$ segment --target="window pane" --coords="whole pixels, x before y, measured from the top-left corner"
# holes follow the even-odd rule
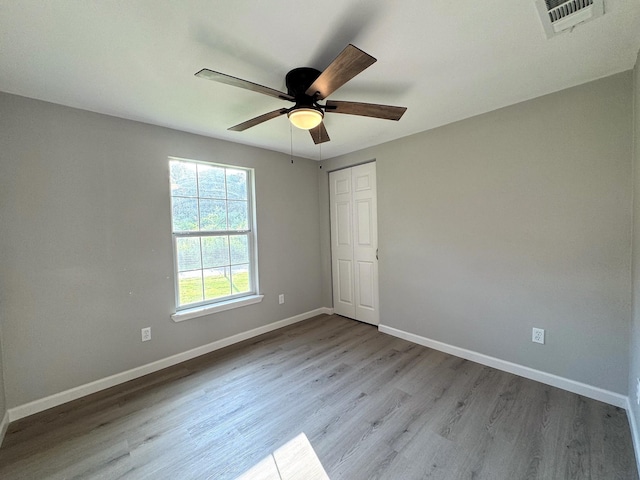
[[[249,292],[249,287],[250,283],[249,278],[249,265],[245,264],[246,265],[237,265],[231,267],[231,276],[232,282],[233,294]]]
[[[247,176],[246,171],[230,169],[227,169],[226,173],[227,183],[227,199],[243,200],[247,200]]]
[[[229,230],[248,230],[248,218],[247,203],[242,201],[228,201],[228,212]]]
[[[173,230],[178,232],[189,231],[198,231],[198,202],[196,198],[172,197],[173,223]]]
[[[202,275],[201,269],[196,271],[179,273],[179,304],[182,305],[198,302],[203,301]]]
[[[202,237],[202,252],[203,268],[217,267],[229,265],[229,259],[228,238],[225,236],[221,237]]]
[[[199,164],[198,167],[198,173],[199,195],[201,197],[222,199],[226,199],[225,176],[225,169],[220,167],[215,167]]]
[[[184,272],[190,270],[201,269],[200,237],[192,237],[188,238],[178,238],[176,239],[178,258],[178,272]]]
[[[243,264],[249,262],[249,256],[248,239],[247,235],[233,235],[229,236],[231,264]]]
[[[173,196],[197,196],[196,171],[196,164],[192,163],[177,161],[170,161],[170,170],[171,192]]]
[[[226,202],[223,200],[218,200],[200,199],[200,230],[207,231],[223,231],[227,230],[227,221]]]
[[[211,269],[204,270],[205,292],[205,300],[213,299],[230,295],[231,293],[230,272],[229,267],[223,267],[225,268]]]

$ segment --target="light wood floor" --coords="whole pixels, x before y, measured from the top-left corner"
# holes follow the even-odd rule
[[[235,479],[300,433],[305,433],[331,480],[386,479],[400,480],[421,479],[637,479],[629,428],[624,410],[382,334],[374,327],[335,316],[324,315],[253,339],[11,424],[0,453],[0,479],[15,479]]]

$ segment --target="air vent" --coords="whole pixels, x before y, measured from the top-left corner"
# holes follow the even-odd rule
[[[536,0],[536,4],[548,39],[560,33],[573,29],[577,25],[594,19],[604,14],[604,0]]]

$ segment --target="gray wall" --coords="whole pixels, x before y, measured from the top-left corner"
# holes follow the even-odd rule
[[[299,159],[292,165],[286,155],[0,93],[0,216],[2,228],[0,239],[0,314],[4,344],[4,365],[7,407],[11,408],[229,336],[321,307],[319,224],[316,162]],[[170,228],[170,193],[168,175],[168,155],[255,168],[259,247],[260,291],[266,295],[262,303],[176,324],[169,318],[174,309],[173,261]],[[140,340],[140,328],[152,326],[152,341],[143,344]],[[277,294],[286,294],[286,304],[278,305]]]
[[[631,267],[632,139],[631,72],[627,72],[324,162],[319,179],[322,212],[328,211],[328,171],[373,159],[377,160],[381,324],[619,393],[627,394],[631,300],[630,283]],[[328,214],[322,213],[323,300],[329,305],[331,286],[327,264],[330,253]],[[544,346],[531,343],[531,327],[546,328],[547,342]]]
[[[634,153],[634,183],[633,254],[633,311],[630,341],[630,348],[629,385],[628,389],[631,408],[631,414],[636,422],[635,426],[638,427],[637,423],[640,419],[640,408],[636,400],[636,383],[640,375],[640,53],[633,74],[633,94],[634,114],[633,125]],[[640,438],[640,431],[635,431],[636,438]],[[640,462],[640,458],[636,459]]]
[[[5,394],[4,379],[4,367],[2,347],[2,320],[0,316],[0,422],[2,421],[6,413],[7,409]],[[2,437],[0,437],[0,447],[2,443]]]

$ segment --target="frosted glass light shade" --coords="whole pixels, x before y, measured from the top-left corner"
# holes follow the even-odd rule
[[[292,124],[298,128],[308,130],[313,129],[321,123],[323,118],[323,113],[317,109],[309,108],[298,108],[288,113],[288,116]]]

